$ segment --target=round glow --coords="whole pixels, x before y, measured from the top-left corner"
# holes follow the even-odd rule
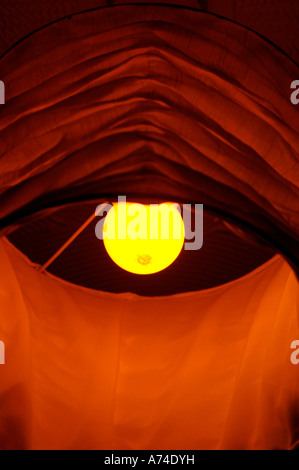
[[[112,260],[121,268],[132,273],[141,274],[150,274],[158,272],[166,268],[173,263],[180,253],[183,247],[185,234],[183,221],[180,212],[180,208],[177,204],[169,203],[144,205],[136,203],[119,202],[114,204],[107,214],[103,228],[103,238],[105,247]]]

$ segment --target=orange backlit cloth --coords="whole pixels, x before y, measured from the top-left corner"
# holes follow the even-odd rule
[[[298,66],[267,42],[238,25],[200,12],[170,9],[164,6],[132,5],[91,12],[56,23],[21,42],[1,60],[1,78],[6,84],[6,104],[0,109],[0,217],[2,234],[11,231],[27,215],[32,218],[54,206],[93,197],[100,201],[116,195],[202,203],[244,225],[285,254],[298,268],[299,136],[298,109],[290,103],[290,84],[298,74]],[[290,363],[290,343],[298,337],[298,282],[288,264],[279,256],[244,278],[211,290],[162,298],[142,298],[129,294],[107,294],[69,285],[39,271],[5,241],[0,244],[0,334],[6,348],[6,365],[0,365],[0,448],[211,449],[243,448],[292,449],[299,443],[299,367]]]
[[[297,311],[298,283],[288,265],[278,256],[249,275],[225,285],[204,291],[159,298],[144,298],[131,294],[110,294],[73,286],[50,275],[40,274],[30,262],[6,241],[0,243],[1,266],[0,279],[1,339],[6,343],[6,364],[0,366],[0,448],[119,449],[284,449],[294,447],[299,437],[299,367],[290,363],[290,342],[299,338]]]

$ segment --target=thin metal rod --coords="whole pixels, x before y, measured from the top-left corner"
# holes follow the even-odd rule
[[[85,221],[69,239],[60,247],[44,265],[39,268],[39,272],[44,272],[53,261],[75,240],[78,236],[94,219],[102,210],[108,203],[109,202],[105,202],[103,203],[97,207],[96,211]]]

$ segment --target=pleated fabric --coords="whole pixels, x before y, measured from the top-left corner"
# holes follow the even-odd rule
[[[299,220],[298,109],[290,103],[290,83],[299,76],[299,68],[278,49],[244,28],[208,14],[182,9],[178,12],[166,6],[133,5],[90,12],[57,22],[21,42],[0,60],[1,78],[6,84],[6,104],[0,108],[0,226],[1,236],[63,205],[91,199],[102,201],[126,194],[127,198],[199,203],[260,238],[281,253],[250,274],[216,288],[155,298],[101,292],[75,286],[48,274],[43,274],[3,237],[0,242],[0,339],[5,345],[6,363],[0,365],[0,448],[7,449],[289,449],[299,447],[299,366],[291,363],[291,343],[298,338],[298,280],[286,259],[298,271]]]
[[[296,266],[299,262],[297,248],[299,227],[298,110],[290,101],[291,83],[299,73],[298,67],[279,51],[256,35],[237,25],[205,13],[159,6],[134,5],[110,8],[74,16],[42,30],[20,43],[1,60],[2,78],[7,85],[7,104],[1,109],[0,122],[1,183],[0,192],[2,231],[28,217],[51,206],[90,197],[103,198],[124,194],[133,197],[203,203],[259,235],[273,245]]]

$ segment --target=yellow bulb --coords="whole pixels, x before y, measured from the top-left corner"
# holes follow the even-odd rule
[[[144,205],[136,203],[119,202],[114,204],[107,214],[103,228],[103,238],[105,247],[112,260],[121,268],[132,273],[141,274],[150,274],[158,272],[166,268],[173,263],[180,253],[183,247],[185,234],[184,225],[180,212],[180,208],[177,204],[171,203]]]

